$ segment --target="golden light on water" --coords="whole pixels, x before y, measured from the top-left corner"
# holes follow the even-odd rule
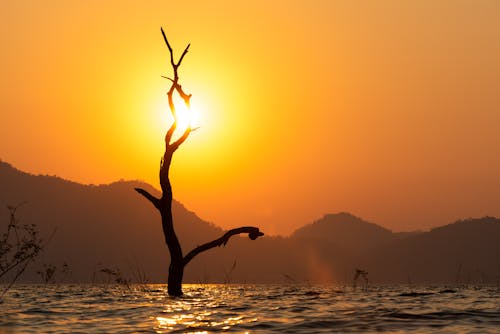
[[[114,333],[126,328],[133,332],[178,333],[207,333],[227,331],[242,333],[255,332],[298,332],[302,333],[331,331],[342,332],[384,332],[397,333],[418,332],[433,333],[496,332],[497,299],[495,286],[478,286],[462,287],[455,293],[441,293],[442,286],[414,286],[416,293],[425,294],[425,304],[420,297],[415,298],[401,295],[409,290],[406,285],[375,285],[362,289],[346,286],[323,284],[265,284],[253,285],[227,284],[184,285],[186,295],[180,298],[166,298],[166,289],[159,285],[133,285],[127,288],[121,286],[64,284],[52,285],[26,284],[14,286],[13,292],[0,306],[1,321],[0,332],[35,332],[39,333],[70,332],[91,332]]]
[[[193,314],[189,314],[175,315],[171,317],[156,317],[157,324],[157,332],[160,333],[164,330],[172,330],[179,326],[186,326],[190,328],[193,328],[205,326],[217,328],[218,327],[222,328],[223,330],[227,330],[231,328],[236,325],[243,323],[244,316],[230,317],[225,320],[220,322],[214,321],[207,321],[208,317],[213,313],[210,312],[202,312],[196,316]],[[209,333],[206,331],[193,331],[192,333]],[[255,321],[258,319],[253,319],[250,321]],[[186,312],[190,312],[187,309]]]
[[[219,297],[200,299],[196,294],[208,287],[196,284],[184,284],[185,289],[189,291],[184,298],[170,300],[161,312],[161,315],[154,318],[156,325],[154,330],[158,333],[162,333],[171,331],[182,327],[190,329],[189,333],[207,333],[206,328],[217,330],[229,330],[235,326],[257,322],[258,320],[255,314],[245,312],[237,314],[231,313],[221,317],[217,310],[224,304],[224,300],[230,300],[239,294],[232,295],[235,291],[229,288],[216,285],[211,286]]]
[[[192,312],[189,308],[184,310],[187,314],[175,315],[170,317],[164,316],[155,317],[158,324],[158,330],[172,330],[180,325],[185,326],[192,328],[200,327],[204,326],[215,327],[213,328],[219,327],[225,330],[229,329],[234,326],[240,324],[244,323],[244,316],[229,317],[222,321],[210,321],[208,320],[212,313],[213,312],[201,312],[196,315],[191,313]],[[203,331],[195,331],[192,333],[206,333]],[[251,322],[258,319],[250,319]],[[248,323],[249,319],[246,319]],[[165,312],[169,312],[168,310]]]
[[[172,329],[174,325],[175,325],[178,323],[176,319],[172,318],[161,317],[157,317],[156,319],[158,322],[160,327],[166,329]]]

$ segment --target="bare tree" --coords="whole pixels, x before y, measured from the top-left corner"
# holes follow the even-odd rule
[[[173,70],[173,78],[167,78],[172,82],[167,93],[169,106],[173,121],[165,136],[165,151],[160,163],[160,171],[159,175],[162,194],[161,198],[157,198],[142,188],[135,188],[136,191],[150,201],[159,212],[161,216],[162,225],[165,241],[169,250],[171,261],[170,261],[168,281],[168,293],[172,296],[179,296],[183,294],[182,289],[182,283],[184,268],[194,257],[203,252],[212,248],[226,244],[232,236],[243,233],[247,233],[250,239],[254,240],[264,234],[256,227],[240,227],[227,231],[224,235],[217,239],[199,246],[192,250],[184,256],[181,246],[175,232],[174,227],[172,213],[172,190],[169,178],[169,170],[173,155],[178,148],[189,136],[193,129],[190,124],[185,129],[180,137],[174,140],[173,136],[178,124],[178,117],[174,103],[173,97],[174,93],[178,94],[188,108],[190,105],[191,94],[186,94],[179,82],[178,70],[191,44],[187,45],[177,62],[175,62],[172,48],[162,28],[161,30],[162,34],[170,54],[170,63]]]
[[[16,215],[17,209],[27,202],[24,202],[16,206],[7,205],[10,215],[10,221],[5,232],[0,235],[0,278],[12,274],[10,281],[0,292],[0,302],[5,293],[9,290],[19,277],[23,274],[27,267],[40,253],[45,246],[39,236],[39,232],[37,226],[33,224],[28,224],[20,225]]]

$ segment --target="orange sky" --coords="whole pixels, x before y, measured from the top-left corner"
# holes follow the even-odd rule
[[[175,155],[172,170],[174,196],[201,217],[224,227],[252,224],[271,234],[284,234],[329,212],[347,211],[394,230],[424,229],[468,216],[500,215],[500,2],[495,0],[335,1],[326,0],[240,1],[128,1],[7,0],[0,2],[0,158],[25,171],[54,175],[84,183],[106,183],[119,179],[142,179],[158,187],[157,175],[167,121],[166,81],[160,76],[169,74],[168,53],[158,29],[163,25],[178,55],[189,41],[192,46],[180,69],[181,82],[198,110],[200,127]]]

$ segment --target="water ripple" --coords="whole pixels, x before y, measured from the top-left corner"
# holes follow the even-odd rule
[[[480,287],[452,289],[440,287],[422,287],[412,291],[396,286],[374,286],[367,290],[356,290],[336,286],[222,285],[185,285],[185,297],[173,298],[167,296],[165,287],[160,285],[134,286],[130,289],[119,286],[60,285],[58,286],[20,285],[9,291],[0,307],[0,332],[47,333],[100,333],[104,332],[123,333],[137,332],[144,333],[203,333],[224,331],[233,332],[286,332],[290,333],[373,332],[407,332],[418,333],[441,332],[471,332],[494,333],[500,325],[500,312],[499,291],[498,287]]]

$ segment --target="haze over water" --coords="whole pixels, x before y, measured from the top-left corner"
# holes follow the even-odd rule
[[[135,285],[130,288],[107,285],[16,285],[6,296],[0,307],[0,333],[65,333],[69,332],[92,333],[124,333],[133,332],[156,333],[184,332],[202,333],[223,331],[256,333],[279,332],[293,333],[370,332],[454,333],[459,332],[498,333],[500,318],[499,287],[476,286],[448,289],[444,287],[370,286],[366,289],[326,285],[184,285],[185,296],[181,298],[168,298],[165,285]]]

